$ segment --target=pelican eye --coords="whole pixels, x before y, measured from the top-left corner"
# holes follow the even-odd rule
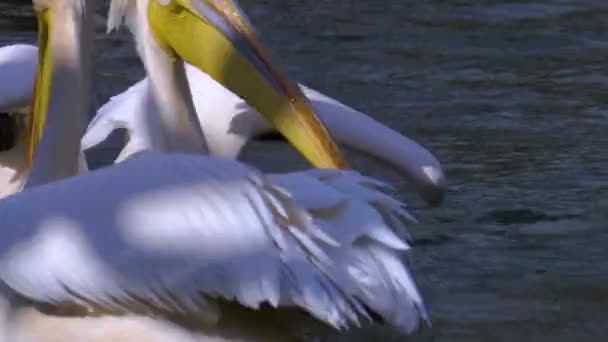
[[[18,125],[16,115],[11,113],[4,112],[0,112],[0,152],[9,150],[13,148],[17,143],[18,131]]]

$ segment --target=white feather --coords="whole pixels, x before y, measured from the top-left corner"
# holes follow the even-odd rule
[[[33,86],[38,63],[38,51],[36,47],[29,45],[19,44],[0,47],[0,75],[3,79],[0,83],[0,112],[11,112],[18,111],[23,114],[27,113],[26,109],[32,100]]]
[[[374,120],[367,115],[351,108],[313,89],[301,85],[302,90],[311,102],[317,113],[339,143],[390,163],[426,197],[432,197],[444,191],[446,181],[439,163],[431,153],[419,144]],[[193,101],[210,150],[213,155],[237,158],[248,141],[259,135],[273,131],[268,122],[239,97],[193,66],[185,64]],[[160,124],[158,111],[150,96],[148,77],[144,78],[124,92],[114,97],[98,110],[96,117],[90,124],[82,140],[82,149],[86,150],[104,141],[114,129],[125,128],[129,133],[129,142],[120,152],[117,162],[141,151],[158,149],[154,143],[159,141]],[[31,99],[38,55],[37,48],[29,45],[13,45],[0,48],[0,74],[5,81],[0,86],[0,111],[19,111],[25,114]],[[108,23],[108,29],[115,29],[126,18],[130,27],[137,27],[135,12],[136,1],[130,0],[111,1]]]
[[[125,19],[132,18],[136,15],[128,15],[135,9],[136,1],[132,0],[111,0],[110,5],[107,21],[107,34],[115,30],[119,29]]]
[[[28,115],[30,104],[32,100],[33,85],[35,80],[38,62],[38,48],[34,46],[25,44],[18,44],[0,47],[0,76],[2,80],[0,84],[0,112],[16,113],[18,115]],[[27,168],[27,157],[26,126],[18,125],[15,133],[17,137],[15,146],[10,149],[0,152],[0,198],[20,191],[23,187],[28,175]],[[79,156],[78,165],[80,174],[88,171],[85,155],[81,152]],[[28,117],[18,117],[19,122],[28,122]]]
[[[201,157],[143,154],[112,168],[56,183],[16,196],[0,206],[0,222],[11,222],[11,230],[0,249],[0,277],[16,290],[33,299],[51,302],[72,300],[87,306],[87,300],[128,310],[124,303],[133,293],[166,310],[184,313],[204,310],[213,321],[220,314],[210,301],[197,296],[202,291],[209,296],[236,300],[243,305],[254,308],[265,302],[275,305],[297,305],[338,329],[369,318],[365,305],[405,332],[411,332],[422,318],[427,319],[424,305],[399,253],[409,246],[399,238],[397,220],[406,213],[401,204],[374,188],[380,183],[353,172],[321,171],[266,177],[239,163]],[[150,112],[145,80],[129,89],[129,94],[140,94],[144,97],[122,94],[99,112],[117,116],[101,116],[91,124],[89,146],[104,139],[113,127],[127,126],[130,130],[129,146],[120,154],[123,160],[141,149],[155,149],[154,112]],[[219,116],[208,116],[203,128],[216,134],[207,134],[219,156],[238,152],[247,140],[268,126],[256,112],[243,122],[241,113],[252,113],[241,101],[204,101],[210,98],[236,97],[215,83],[218,95],[192,90],[196,104],[211,103],[211,111],[225,115],[225,103],[234,105],[232,117],[213,126]],[[228,150],[223,147],[227,136],[235,137]],[[196,82],[205,79],[198,76],[191,84],[197,89]],[[132,106],[129,110],[117,110],[124,105]],[[42,266],[46,272],[33,272]]]
[[[313,89],[300,85],[303,92],[307,96],[320,118],[340,144],[358,150],[371,156],[387,162],[401,172],[405,179],[411,182],[424,198],[432,200],[443,193],[446,181],[439,162],[427,149],[405,136],[374,120],[367,115],[357,111]],[[246,144],[255,137],[274,131],[269,123],[239,97],[193,66],[186,63],[186,71],[194,105],[211,154],[231,158],[237,158]],[[83,140],[83,150],[92,147],[109,128],[126,128],[129,132],[129,143],[126,147],[127,151],[120,154],[123,161],[129,154],[143,150],[154,149],[151,142],[161,140],[159,134],[160,116],[150,96],[149,81],[145,78],[123,93],[112,98],[110,102],[99,110],[94,121],[89,126]]]
[[[365,205],[365,200],[341,195],[340,203],[310,210],[297,204],[297,180],[289,180],[290,187],[277,192],[272,180],[239,162],[198,156],[146,153],[117,165],[32,189],[6,199],[0,206],[0,220],[5,228],[0,245],[0,278],[19,293],[31,299],[53,303],[70,300],[86,306],[88,301],[123,309],[131,293],[165,310],[191,313],[205,310],[213,318],[214,306],[197,295],[202,291],[210,298],[220,297],[237,301],[253,309],[265,302],[275,305],[297,305],[329,324],[341,329],[369,317],[359,303],[363,303],[405,332],[412,332],[414,322],[426,317],[423,304],[397,252],[403,249],[379,215],[362,215],[349,220],[354,211],[334,209],[358,202],[357,214]],[[292,176],[303,180],[308,192],[311,184],[304,173]],[[315,186],[320,193],[333,186],[320,181]],[[320,229],[340,245],[317,237]],[[325,211],[334,214],[318,215],[316,211]],[[345,172],[347,179],[353,172]]]

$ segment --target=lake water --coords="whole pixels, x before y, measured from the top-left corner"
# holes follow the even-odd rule
[[[410,339],[416,341],[556,341],[603,340],[608,332],[608,195],[608,90],[608,3],[600,1],[426,1],[334,0],[330,1],[262,0],[241,1],[277,59],[291,77],[367,113],[429,147],[442,163],[449,178],[450,190],[443,206],[437,210],[426,207],[396,174],[359,156],[349,155],[359,170],[394,182],[421,222],[410,228],[416,243],[409,259],[434,323]],[[96,107],[143,76],[143,72],[126,33],[103,35],[103,17],[99,18],[95,103]],[[35,43],[35,24],[28,1],[4,0],[0,4],[0,45],[22,42]],[[288,147],[271,143],[258,143],[246,152],[246,159],[269,171],[286,171],[306,166]],[[400,340],[389,329],[379,328],[353,332],[361,341]],[[114,141],[88,156],[95,166],[106,162],[115,152]]]

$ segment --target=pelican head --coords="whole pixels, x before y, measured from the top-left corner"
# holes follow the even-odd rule
[[[225,87],[242,98],[261,114],[310,162],[316,167],[325,168],[347,168],[348,166],[337,145],[317,116],[299,87],[289,81],[271,60],[269,54],[259,41],[252,27],[235,2],[231,0],[131,0],[112,0],[109,19],[109,28],[125,16],[133,31],[141,30],[144,25],[150,32],[156,45],[174,61],[184,61],[196,67],[209,75]],[[137,28],[134,28],[128,13],[128,6],[137,6],[138,17]],[[153,75],[155,70],[148,70],[148,74]],[[144,19],[140,13],[145,13]],[[147,19],[147,23],[140,22]]]

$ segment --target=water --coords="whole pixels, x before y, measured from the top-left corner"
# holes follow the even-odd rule
[[[395,174],[358,156],[350,155],[359,170],[395,182],[421,222],[410,228],[417,242],[410,262],[433,318],[433,329],[423,329],[412,341],[511,341],[521,338],[534,341],[574,341],[604,337],[608,298],[608,233],[604,226],[608,219],[608,153],[608,45],[605,38],[608,25],[608,4],[598,1],[450,1],[391,1],[369,0],[297,1],[248,0],[241,3],[280,63],[292,77],[369,114],[429,147],[442,163],[451,183],[446,203],[439,209],[430,209],[408,191],[406,184]],[[96,106],[144,75],[125,32],[105,37],[100,16],[97,68]],[[35,41],[35,26],[28,1],[4,0],[0,5],[0,44]],[[269,143],[257,144],[247,152],[246,159],[271,171],[286,171],[306,165],[287,148]],[[360,340],[399,340],[390,330],[381,328],[354,332]],[[101,164],[111,158],[112,143],[90,155],[91,162]]]

